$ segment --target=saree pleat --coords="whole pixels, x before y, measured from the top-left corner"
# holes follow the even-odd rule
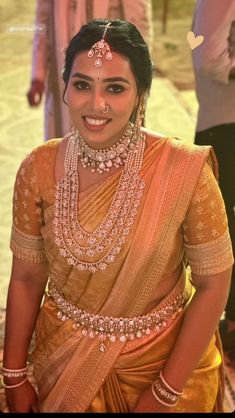
[[[99,315],[125,317],[142,315],[153,293],[161,279],[175,243],[175,238],[182,223],[203,166],[211,151],[211,147],[196,148],[188,153],[188,146],[177,140],[162,140],[161,145],[156,144],[147,151],[141,174],[146,183],[144,197],[134,225],[115,263],[111,264],[106,273],[81,273],[67,264],[66,260],[60,255],[54,242],[53,227],[53,205],[45,209],[46,224],[42,229],[47,257],[51,266],[50,279],[56,287],[70,302]],[[53,301],[46,297],[39,316],[36,329],[36,348],[32,356],[35,366],[35,374],[39,389],[38,411],[43,412],[83,412],[87,411],[100,412],[122,412],[131,411],[144,387],[150,384],[156,372],[167,358],[178,334],[183,317],[183,313],[160,335],[146,336],[133,342],[124,343],[118,340],[113,343],[105,341],[106,351],[99,351],[100,340],[85,338],[81,336],[81,331],[72,329],[72,321],[68,320],[63,323],[57,316],[58,309]],[[79,206],[79,219],[85,229],[93,231],[107,211],[121,173],[117,173],[108,179],[80,195]],[[202,360],[202,372],[198,368],[194,375],[211,376],[210,382],[212,390],[205,407],[209,411],[213,411],[218,385],[218,368],[221,363],[221,357],[213,340],[208,353]],[[186,293],[185,301],[189,300],[194,291],[184,269],[180,279],[174,288]],[[189,402],[183,399],[178,403],[180,410],[198,410],[194,401],[190,407]],[[192,398],[193,392],[189,383],[186,399]],[[193,386],[197,378],[193,376]]]
[[[98,394],[93,401],[91,406],[86,412],[90,413],[95,412],[99,412],[104,413],[108,411],[117,411],[121,413],[128,413],[129,409],[124,397],[119,381],[118,383],[118,378],[114,370],[111,370],[106,380],[106,384],[100,390]]]

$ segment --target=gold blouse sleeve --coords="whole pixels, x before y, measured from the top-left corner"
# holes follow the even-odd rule
[[[231,267],[234,261],[233,256],[231,242],[228,227],[227,217],[223,199],[217,181],[214,176],[211,168],[207,162],[203,169],[195,192],[184,222],[182,226],[186,253],[186,257],[193,273],[200,275],[210,275],[219,273]]]
[[[37,173],[36,166],[36,151],[34,151],[27,156],[21,164],[17,173],[15,183],[13,197],[13,218],[10,245],[11,250],[16,257],[26,262],[40,263],[47,261],[44,252],[44,242],[40,230],[43,223],[42,201],[40,196]]]

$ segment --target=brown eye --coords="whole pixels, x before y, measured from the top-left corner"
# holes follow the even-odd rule
[[[117,84],[113,84],[109,86],[108,87],[108,91],[112,93],[117,94],[121,93],[126,89],[121,85]]]
[[[90,88],[89,83],[88,83],[84,81],[77,81],[72,84],[79,90],[86,90]]]

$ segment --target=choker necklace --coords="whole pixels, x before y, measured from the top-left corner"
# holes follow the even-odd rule
[[[87,270],[93,273],[99,270],[103,271],[112,263],[120,252],[122,247],[125,242],[135,218],[141,197],[144,192],[145,182],[140,176],[145,146],[145,135],[139,130],[135,132],[134,147],[128,150],[127,155],[122,173],[110,207],[104,218],[93,232],[89,232],[84,229],[80,223],[78,218],[79,186],[78,165],[80,146],[75,133],[70,136],[67,146],[64,165],[65,169],[65,174],[56,187],[55,202],[55,213],[54,224],[55,242],[59,249],[60,255],[66,258],[68,263],[81,271]]]
[[[113,166],[118,167],[124,164],[124,162],[127,157],[129,149],[135,148],[136,136],[134,139],[134,128],[133,124],[129,123],[127,128],[120,140],[114,145],[108,148],[96,149],[90,147],[85,141],[80,134],[78,130],[74,129],[74,134],[78,143],[78,154],[80,157],[82,164],[84,168],[90,167],[91,171],[93,172],[97,171],[101,174],[106,171],[109,171]]]

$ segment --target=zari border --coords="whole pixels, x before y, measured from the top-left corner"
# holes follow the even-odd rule
[[[26,234],[22,232],[13,225],[12,227],[10,243],[10,248],[15,256],[25,262],[30,263],[30,262],[35,263],[41,263],[46,261],[46,257],[44,253],[44,239],[40,236],[35,236]]]
[[[191,268],[193,273],[200,275],[206,275],[217,274],[231,267],[234,261],[232,251],[230,235],[228,230],[226,230],[225,233],[218,238],[210,242],[205,243],[197,245],[185,245],[187,257]]]

